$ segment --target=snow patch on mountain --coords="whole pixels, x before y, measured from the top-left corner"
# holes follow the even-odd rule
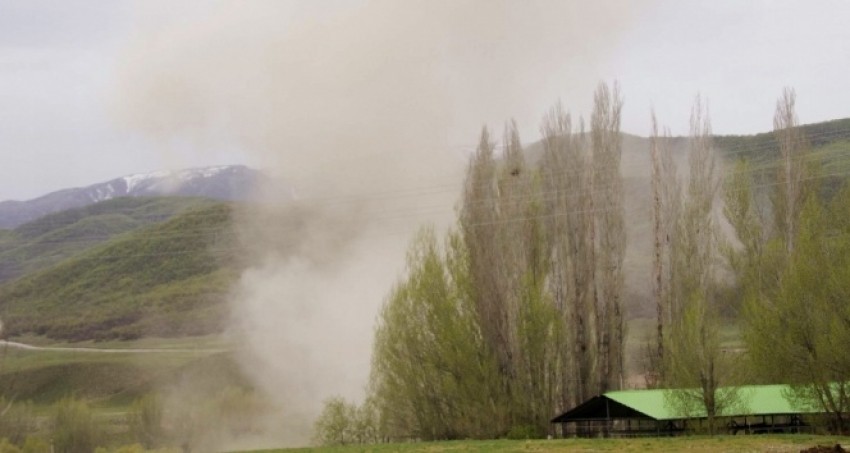
[[[241,165],[215,166],[169,171],[161,171],[132,174],[85,187],[65,189],[26,201],[0,201],[0,228],[12,228],[50,213],[100,202],[123,196],[186,196],[238,201],[252,199],[258,192],[259,187],[268,182],[259,171]]]
[[[169,192],[173,190],[178,190],[184,183],[200,179],[211,178],[217,176],[226,171],[236,171],[242,168],[237,166],[213,166],[211,167],[196,168],[173,171],[160,171],[128,175],[121,178],[125,183],[126,187],[125,194],[131,195],[140,190],[160,192]]]
[[[141,183],[155,179],[161,179],[168,176],[172,173],[168,171],[158,171],[149,173],[128,175],[122,178],[126,185],[126,193],[130,193],[134,191],[132,190],[141,184]]]

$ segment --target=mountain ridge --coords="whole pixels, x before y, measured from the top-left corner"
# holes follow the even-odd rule
[[[0,316],[9,323],[8,334],[35,334],[63,340],[127,339],[151,336],[182,336],[214,333],[223,329],[228,291],[247,264],[239,234],[233,228],[233,213],[245,207],[239,202],[226,203],[166,197],[156,200],[129,197],[109,200],[74,210],[56,213],[12,230],[0,230],[0,275],[6,266],[6,280],[0,279]],[[621,167],[625,196],[628,242],[624,265],[628,270],[624,279],[628,317],[650,317],[653,312],[647,280],[651,266],[651,223],[649,139],[624,133]],[[813,146],[813,155],[822,163],[823,175],[819,178],[823,186],[842,187],[850,177],[850,118],[821,124],[801,126]],[[715,137],[721,169],[742,157],[754,162],[753,175],[759,175],[757,187],[771,187],[779,154],[772,136],[766,133],[747,136]],[[671,137],[668,142],[682,176],[687,172],[687,138]],[[539,142],[526,145],[527,154],[541,153]],[[159,177],[135,177],[134,188]]]
[[[267,183],[266,177],[259,171],[243,165],[225,165],[192,168],[172,171],[162,171],[132,174],[83,187],[61,189],[32,199],[23,201],[13,200],[0,201],[0,229],[14,228],[49,214],[86,206],[121,197],[181,196],[188,197],[201,197],[224,201],[245,201],[251,199],[263,185]]]

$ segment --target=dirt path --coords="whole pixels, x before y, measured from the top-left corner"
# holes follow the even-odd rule
[[[12,341],[0,340],[0,347],[6,347],[24,350],[37,351],[71,352],[90,353],[133,353],[137,354],[158,353],[211,353],[226,352],[230,349],[181,348],[183,349],[173,348],[103,348],[81,347],[64,347],[38,346]]]

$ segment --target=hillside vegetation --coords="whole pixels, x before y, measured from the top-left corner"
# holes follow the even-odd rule
[[[17,237],[65,236],[67,240],[45,241],[45,248],[53,247],[57,251],[31,255],[33,263],[52,254],[71,253],[72,249],[90,241],[102,242],[54,265],[29,274],[0,286],[0,311],[7,333],[12,336],[33,333],[55,339],[75,340],[96,339],[130,339],[148,336],[200,335],[221,330],[225,311],[224,300],[229,287],[238,274],[231,230],[231,207],[227,204],[184,199],[158,199],[145,202],[131,210],[137,217],[106,211],[102,214],[86,217],[84,211],[101,205],[59,214],[24,226],[14,232]],[[169,217],[176,209],[195,205],[164,222],[134,229],[124,234],[115,234],[137,222],[151,222]],[[67,216],[80,216],[70,227],[51,229]],[[128,199],[117,202],[133,205],[140,201]],[[27,249],[19,246],[9,251]],[[72,235],[68,228],[78,230]]]
[[[831,198],[840,189],[850,172],[850,118],[799,126],[799,131],[810,146],[809,163],[819,166],[818,177],[822,183],[820,189],[824,198]],[[722,157],[731,166],[737,161],[746,160],[753,175],[754,183],[761,189],[776,182],[777,164],[781,158],[779,145],[773,132],[767,132],[751,135],[731,135],[714,137],[714,142]],[[761,204],[768,205],[766,199]]]
[[[47,215],[11,230],[0,230],[0,283],[49,267],[95,246],[106,242],[120,235],[150,225],[162,222],[189,208],[214,205],[216,201],[200,198],[170,197],[151,198],[118,198],[84,207]]]
[[[745,158],[751,162],[764,161],[773,161],[779,158],[779,147],[774,132],[766,132],[752,135],[723,135],[714,137],[715,145],[722,150],[725,158]],[[800,126],[800,131],[805,135],[812,147],[817,148],[837,142],[845,142],[850,141],[850,118],[841,119],[809,124]]]

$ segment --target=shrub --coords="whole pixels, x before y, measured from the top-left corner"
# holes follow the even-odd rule
[[[0,453],[21,453],[21,451],[18,447],[11,443],[5,437],[0,440]]]
[[[65,399],[57,403],[53,426],[53,434],[55,453],[91,453],[97,445],[99,436],[99,431],[91,410],[85,402],[72,399]]]
[[[5,438],[13,444],[19,444],[23,443],[26,436],[36,431],[37,427],[37,421],[34,413],[32,404],[30,402],[22,403],[7,403],[4,399],[0,398],[0,409],[2,409],[2,416],[0,416],[0,437]]]
[[[270,404],[252,391],[232,386],[223,388],[214,396],[201,391],[194,393],[187,391],[183,393],[176,393],[168,398],[168,408],[164,425],[170,428],[168,432],[171,439],[178,439],[193,451],[210,451],[225,441],[242,438],[260,433],[259,427],[259,418],[269,414]]]
[[[535,439],[539,439],[545,437],[545,433],[541,432],[540,428],[532,425],[518,425],[512,427],[506,435],[507,439],[516,440]]]
[[[51,449],[50,445],[46,440],[32,436],[28,436],[23,444],[22,449],[22,453],[51,453]]]
[[[162,426],[163,410],[162,404],[159,398],[155,395],[149,395],[135,401],[130,410],[128,422],[131,436],[142,445],[147,448],[152,448],[160,444],[164,438],[164,434]]]

